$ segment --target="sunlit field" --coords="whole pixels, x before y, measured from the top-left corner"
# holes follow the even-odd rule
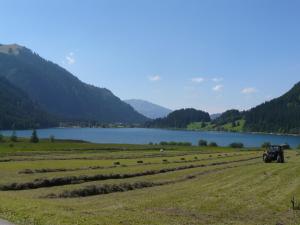
[[[34,144],[24,139],[16,143],[5,142],[0,144],[0,217],[13,222],[18,225],[75,225],[152,224],[162,225],[171,224],[242,224],[300,224],[300,214],[297,209],[297,201],[293,211],[291,202],[292,198],[300,201],[300,156],[297,150],[286,151],[286,163],[282,164],[272,163],[266,164],[262,162],[262,149],[235,149],[220,147],[199,147],[144,145],[108,145],[71,141],[56,141],[52,143],[47,140]]]

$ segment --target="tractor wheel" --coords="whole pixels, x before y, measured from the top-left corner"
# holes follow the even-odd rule
[[[281,163],[284,163],[285,162],[284,155],[282,152],[281,157]]]
[[[283,162],[282,158],[280,154],[278,154],[277,159],[277,163],[282,163]]]
[[[265,153],[263,156],[263,161],[266,163],[268,163],[267,155]]]

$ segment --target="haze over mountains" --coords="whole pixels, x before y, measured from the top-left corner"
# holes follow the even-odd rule
[[[227,111],[221,115],[212,115],[211,119],[208,114],[200,110],[188,109],[183,109],[172,112],[167,108],[145,101],[136,99],[123,101],[106,88],[99,88],[85,83],[60,66],[42,58],[37,54],[26,48],[18,45],[0,45],[0,129],[43,127],[57,126],[60,121],[94,121],[105,124],[112,123],[138,124],[150,127],[175,128],[188,128],[190,123],[198,122],[202,124],[193,124],[193,128],[204,130],[244,131],[257,132],[270,132],[300,134],[300,83],[296,84],[290,91],[280,97],[243,112],[232,110]],[[148,122],[150,118],[156,120]]]
[[[106,88],[99,88],[82,82],[76,77],[66,70],[55,64],[42,58],[37,54],[26,48],[18,45],[0,45],[0,77],[4,77],[9,82],[27,94],[31,100],[39,104],[43,110],[64,120],[73,120],[96,121],[104,123],[143,123],[148,119],[134,110],[130,105],[122,101]]]
[[[166,117],[168,114],[172,112],[172,110],[156,104],[152,103],[148,101],[136,99],[132,99],[128,100],[124,100],[125,102],[129,104],[137,111],[143,115],[151,119],[154,119]]]

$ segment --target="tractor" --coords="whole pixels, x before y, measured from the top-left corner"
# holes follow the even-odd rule
[[[284,150],[287,149],[288,149],[288,145],[270,145],[267,150],[263,155],[263,160],[265,163],[269,163],[273,161],[276,161],[278,163],[284,163]]]

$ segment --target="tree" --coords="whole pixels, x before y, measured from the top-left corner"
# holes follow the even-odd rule
[[[0,142],[3,142],[4,138],[4,137],[1,133],[0,135]]]
[[[33,143],[38,143],[39,141],[39,139],[37,135],[37,131],[34,129],[32,133],[32,135],[30,139],[30,142]]]
[[[209,145],[211,147],[218,147],[218,144],[215,142],[210,142]]]
[[[243,143],[235,142],[233,144],[232,142],[229,146],[229,147],[234,148],[244,148],[244,144]]]
[[[17,137],[16,132],[14,129],[10,138],[11,141],[13,142],[17,142]]]
[[[54,135],[51,135],[49,139],[51,143],[54,143],[55,142],[55,138]]]

